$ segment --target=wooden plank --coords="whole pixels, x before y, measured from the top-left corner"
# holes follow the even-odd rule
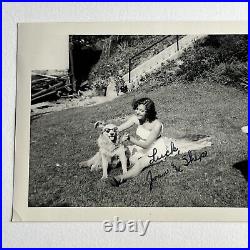
[[[62,86],[60,85],[64,85],[64,82],[60,82],[56,84],[49,87],[48,89],[44,89],[39,92],[32,95],[32,98],[34,98],[49,91],[56,89],[56,88]]]
[[[46,78],[40,78],[42,79],[38,79],[31,81],[32,85],[37,84],[37,83],[46,81],[47,82],[52,80],[52,79]],[[53,79],[53,80],[54,80],[55,79]]]
[[[44,77],[47,78],[56,79],[59,77],[57,76],[44,75],[40,74],[36,74],[34,75]]]
[[[43,95],[35,97],[32,97],[31,100],[32,102],[39,99],[43,98],[47,96],[49,96],[53,94],[56,94],[57,91],[62,89],[66,87],[64,86],[62,86],[56,89],[51,91],[51,92],[43,94]]]

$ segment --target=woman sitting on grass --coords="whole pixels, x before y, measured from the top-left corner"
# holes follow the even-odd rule
[[[132,107],[135,112],[126,122],[119,126],[119,131],[125,130],[135,125],[137,125],[136,134],[140,139],[130,136],[127,132],[123,137],[123,141],[130,141],[133,145],[128,147],[131,155],[130,159],[130,164],[134,166],[126,173],[122,175],[119,175],[110,179],[110,183],[114,186],[118,186],[126,180],[137,176],[145,168],[149,166],[160,162],[166,159],[166,156],[173,156],[179,153],[183,153],[189,150],[197,150],[207,146],[211,146],[211,144],[207,138],[195,142],[182,139],[178,140],[162,137],[163,125],[156,115],[157,115],[154,102],[148,98],[142,98],[132,103]]]

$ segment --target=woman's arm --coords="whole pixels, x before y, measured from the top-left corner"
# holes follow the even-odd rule
[[[145,149],[149,148],[156,140],[159,136],[161,132],[162,128],[162,124],[159,122],[157,122],[154,127],[146,141],[140,141],[133,137],[129,137],[130,142],[132,142],[132,143]]]
[[[123,130],[127,129],[135,124],[136,124],[136,118],[135,116],[131,116],[128,120],[119,126],[118,129],[119,131],[123,131]]]

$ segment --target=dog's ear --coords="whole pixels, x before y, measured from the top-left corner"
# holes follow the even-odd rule
[[[94,128],[97,128],[95,129],[100,128],[102,129],[105,125],[106,124],[102,121],[98,121],[94,124]]]

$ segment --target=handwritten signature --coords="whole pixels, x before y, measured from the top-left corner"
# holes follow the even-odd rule
[[[170,156],[174,154],[176,151],[178,155],[179,153],[180,155],[180,153],[179,149],[175,146],[173,142],[171,142],[170,146],[170,150],[167,149],[165,154],[163,155],[158,156],[157,153],[158,152],[156,148],[153,148],[153,152],[152,155],[148,155],[149,158],[153,158],[148,162],[151,164],[158,162],[159,162],[159,160],[165,159]]]
[[[149,188],[151,193],[153,186],[153,184],[156,180],[161,178],[169,174],[169,169],[166,170],[166,171],[161,174],[154,176],[153,177],[152,173],[150,169],[147,174],[146,179],[149,183]]]
[[[183,169],[181,169],[181,166],[177,166],[172,162],[171,161],[171,165],[173,169],[177,172],[183,172]]]
[[[207,157],[207,151],[203,151],[203,152],[199,154],[195,152],[193,153],[190,149],[187,153],[183,155],[181,159],[185,162],[184,163],[178,166],[171,162],[171,167],[177,172],[183,172],[182,166],[188,166],[194,162],[199,161],[201,162],[203,158]],[[176,151],[179,156],[180,152],[179,149],[175,146],[173,142],[171,142],[171,147],[170,151],[166,149],[166,153],[165,155],[157,156],[157,150],[155,147],[153,150],[153,154],[150,156],[148,157],[152,157],[151,161],[150,159],[150,164],[157,162],[162,159],[172,155],[173,155]],[[148,181],[150,193],[152,191],[153,187],[153,183],[159,179],[169,174],[171,170],[167,169],[162,173],[154,176],[153,175],[151,170],[149,170],[147,174],[146,179]]]
[[[200,155],[199,155],[195,153],[194,152],[194,156],[192,152],[193,151],[188,151],[188,154],[187,155],[183,155],[182,159],[185,161],[184,167],[185,166],[187,166],[192,163],[196,161],[200,161],[203,159],[201,158],[207,157],[207,151],[202,152]]]

